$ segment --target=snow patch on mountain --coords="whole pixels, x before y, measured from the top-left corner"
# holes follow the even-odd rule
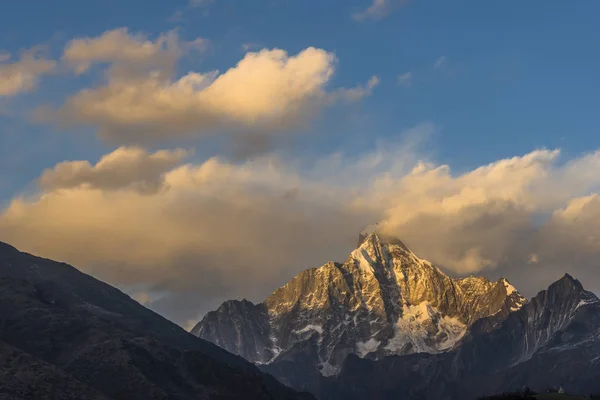
[[[506,290],[508,296],[512,295],[512,294],[517,292],[516,288],[512,285],[504,278],[502,280]]]
[[[593,295],[585,297],[583,296],[575,308],[575,310],[576,310],[584,306],[591,305],[595,305],[600,303],[597,297]]]
[[[467,326],[457,319],[443,315],[426,301],[415,306],[409,305],[403,305],[403,316],[398,319],[394,328],[394,335],[389,342],[385,349],[395,353],[418,353],[422,352],[435,353],[451,349],[460,341],[467,331]]]
[[[323,331],[323,327],[320,325],[314,325],[310,324],[308,325],[302,329],[294,331],[297,334],[301,334],[310,331],[315,331],[322,335]]]
[[[356,350],[358,355],[362,358],[363,358],[368,354],[376,351],[378,348],[381,342],[371,337],[368,341],[364,342],[358,342],[356,345]]]

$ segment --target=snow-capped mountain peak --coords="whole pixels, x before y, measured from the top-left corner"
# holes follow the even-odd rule
[[[372,226],[360,233],[359,245],[343,264],[329,262],[320,267],[303,271],[257,306],[248,302],[228,306],[208,314],[191,332],[253,362],[266,363],[293,358],[299,353],[325,375],[335,374],[348,354],[374,359],[391,354],[407,354],[419,352],[437,353],[449,350],[458,345],[475,321],[485,318],[501,321],[512,311],[520,308],[527,302],[506,279],[493,282],[481,277],[452,279],[430,262],[419,258],[401,240],[381,233],[377,226]]]
[[[504,285],[506,289],[507,295],[510,295],[518,291],[516,289],[506,278],[501,278],[501,280]]]

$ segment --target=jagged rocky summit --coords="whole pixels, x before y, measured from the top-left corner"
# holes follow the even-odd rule
[[[225,302],[218,310],[209,313],[193,328],[192,333],[252,362],[265,365],[288,360],[316,368],[322,376],[337,375],[349,354],[365,359],[376,360],[387,356],[420,353],[438,354],[454,349],[470,335],[475,323],[478,331],[487,332],[495,328],[511,313],[522,308],[527,300],[505,279],[492,282],[483,276],[452,279],[431,263],[418,257],[398,239],[381,234],[375,225],[361,233],[358,246],[343,264],[330,262],[320,267],[303,271],[284,286],[278,289],[262,303],[254,304],[246,300]]]
[[[228,301],[217,310],[210,313],[193,329],[193,333],[255,363],[284,383],[297,389],[309,391],[318,398],[331,400],[378,399],[475,399],[481,396],[529,387],[538,391],[561,384],[568,391],[574,393],[600,393],[600,300],[591,292],[585,290],[580,282],[567,274],[528,302],[505,278],[492,282],[482,277],[451,279],[430,262],[420,259],[399,240],[382,235],[375,224],[361,233],[358,247],[343,264],[330,262],[320,267],[304,271],[259,304],[244,301]]]
[[[308,385],[301,383],[302,377],[295,377],[286,370],[289,379],[296,379],[295,386],[310,386],[312,391],[329,400],[348,400],[368,398],[385,400],[401,398],[430,400],[451,399],[475,399],[487,395],[517,390],[529,387],[535,391],[543,391],[547,388],[560,385],[569,393],[584,395],[600,393],[600,300],[592,293],[584,289],[580,282],[569,275],[565,275],[518,310],[509,314],[497,328],[489,332],[479,332],[469,337],[460,347],[445,353],[432,355],[422,353],[409,356],[390,356],[377,361],[361,359],[355,356],[348,357],[341,372],[332,380],[311,381]],[[279,379],[284,380],[285,374],[280,374]]]

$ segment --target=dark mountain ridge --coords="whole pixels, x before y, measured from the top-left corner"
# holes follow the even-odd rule
[[[71,266],[23,253],[0,241],[0,398],[21,399],[121,399],[125,400],[172,399],[289,399],[312,398],[286,387],[245,360],[201,339],[194,337],[178,326],[144,307],[119,290],[77,270]]]

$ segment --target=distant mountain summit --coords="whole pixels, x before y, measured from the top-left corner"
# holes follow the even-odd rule
[[[492,282],[483,277],[451,279],[433,264],[416,256],[401,240],[382,234],[374,224],[359,234],[359,245],[343,264],[330,262],[320,267],[303,271],[257,306],[249,301],[228,301],[215,311],[208,313],[191,332],[255,363],[266,364],[287,360],[315,368],[325,377],[337,374],[347,356],[352,354],[361,358],[376,359],[391,355],[403,355],[417,353],[442,353],[453,349],[460,344],[476,321],[486,318],[487,324],[478,327],[483,331],[489,330],[527,302],[505,278]]]
[[[539,391],[562,383],[568,391],[583,393],[600,393],[600,300],[577,280],[567,274],[528,302],[505,278],[493,282],[483,277],[450,278],[430,262],[419,258],[400,240],[383,234],[376,223],[360,233],[357,247],[343,264],[330,262],[320,267],[303,271],[261,303],[256,305],[248,301],[228,301],[215,311],[208,313],[191,332],[253,362],[285,384],[328,400],[389,399],[475,399],[481,396],[529,387]]]
[[[359,248],[368,236],[377,232],[380,236],[382,236],[380,232],[381,227],[380,223],[375,223],[373,224],[368,225],[364,228],[363,228],[359,234],[359,238],[357,246]]]

